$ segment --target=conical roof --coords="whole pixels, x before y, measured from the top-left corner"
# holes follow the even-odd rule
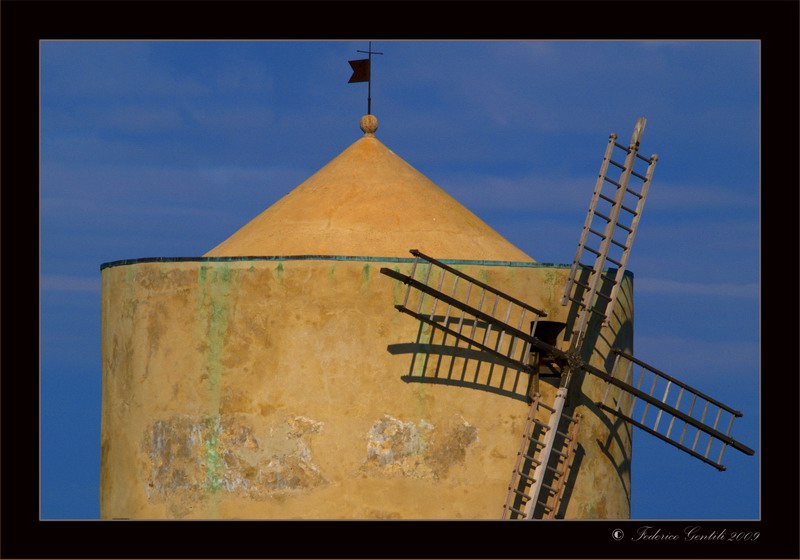
[[[312,176],[210,251],[204,256],[284,256],[307,255],[389,257],[408,257],[411,248],[441,259],[498,260],[533,262],[532,258],[514,246],[479,218],[375,138],[377,122],[372,115],[361,118],[364,135]]]

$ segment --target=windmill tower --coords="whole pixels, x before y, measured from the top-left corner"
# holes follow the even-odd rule
[[[632,279],[624,267],[632,239],[620,241],[626,253],[619,257],[586,241],[596,228],[587,225],[573,267],[537,264],[376,139],[377,120],[369,114],[360,122],[364,135],[314,175],[202,257],[137,259],[106,263],[102,267],[103,406],[101,468],[101,514],[104,518],[435,519],[519,517],[622,518],[629,517],[631,407],[642,401],[659,410],[654,432],[667,425],[667,413],[718,439],[719,412],[712,428],[705,426],[710,399],[680,383],[683,401],[705,406],[702,421],[686,420],[654,389],[632,390],[625,365],[632,362]],[[602,214],[599,203],[611,198],[610,228],[623,228],[619,215],[633,207],[596,190],[589,216]],[[582,270],[582,254],[599,252],[591,272]],[[649,184],[653,162],[644,175],[621,163],[628,178],[641,176]],[[389,301],[419,320],[410,322],[393,311]],[[618,262],[616,277],[604,271],[613,258]],[[612,182],[605,159],[600,183]],[[748,451],[725,434],[721,442]],[[408,247],[425,249],[408,258]],[[388,281],[379,271],[406,284]],[[626,157],[637,157],[638,144]]]

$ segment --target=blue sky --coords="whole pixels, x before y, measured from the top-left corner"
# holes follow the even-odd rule
[[[386,53],[373,61],[372,110],[379,120],[378,139],[539,262],[569,263],[573,257],[608,134],[614,131],[626,142],[638,115],[649,119],[641,151],[661,156],[628,268],[635,274],[635,355],[743,412],[733,435],[758,452],[754,458],[727,450],[722,473],[639,431],[634,436],[632,515],[640,519],[753,519],[759,517],[759,239],[760,51],[758,42],[565,42],[373,42],[373,49]],[[359,58],[365,42],[46,42],[41,42],[41,514],[44,519],[99,517],[100,349],[100,263],[121,259],[202,255],[307,178],[362,135],[357,122],[366,111],[366,84],[349,84],[349,59]]]

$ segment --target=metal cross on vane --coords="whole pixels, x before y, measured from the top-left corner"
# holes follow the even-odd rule
[[[415,259],[408,275],[383,267],[380,272],[407,285],[404,301],[394,307],[400,311],[516,370],[530,374],[532,382],[529,412],[503,510],[503,519],[555,518],[563,495],[581,421],[581,414],[569,416],[564,411],[572,378],[576,372],[585,372],[605,382],[605,392],[596,406],[721,471],[723,453],[729,446],[750,456],[755,451],[731,437],[733,420],[743,414],[616,347],[611,349],[614,365],[607,371],[591,364],[582,356],[592,356],[586,335],[590,325],[607,324],[617,298],[658,157],[638,154],[646,119],[638,118],[629,145],[618,143],[616,134],[610,136],[577,249],[562,296],[561,305],[573,305],[574,317],[567,350],[556,347],[556,337],[567,325],[545,320],[546,313],[417,250],[410,250]],[[558,387],[552,402],[545,402],[537,386],[542,365],[549,365],[549,375],[558,378]],[[485,298],[493,300],[489,310],[483,310]],[[641,162],[647,167],[640,173],[634,167]],[[477,303],[469,302],[474,291]],[[591,265],[582,261],[594,257]]]
[[[370,40],[367,51],[357,50],[357,52],[368,54],[368,58],[366,59],[351,60],[349,63],[353,71],[348,83],[368,82],[368,109],[367,114],[371,114],[371,60],[373,54],[383,55],[385,53],[373,51],[372,52]]]

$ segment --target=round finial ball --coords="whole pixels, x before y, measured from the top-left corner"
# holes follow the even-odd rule
[[[374,134],[378,127],[378,120],[374,115],[368,114],[363,116],[360,120],[360,127],[362,131],[366,134]]]

